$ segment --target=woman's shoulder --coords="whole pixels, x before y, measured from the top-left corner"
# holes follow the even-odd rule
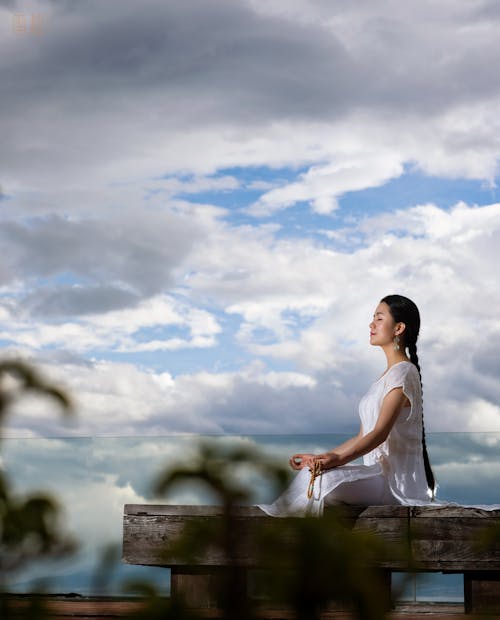
[[[387,370],[386,375],[398,373],[396,374],[405,374],[412,371],[412,369],[418,370],[412,362],[408,360],[403,360],[394,364]]]
[[[418,368],[410,361],[404,361],[398,362],[392,366],[388,369],[385,375],[385,383],[403,382],[407,379],[414,378],[419,378]]]

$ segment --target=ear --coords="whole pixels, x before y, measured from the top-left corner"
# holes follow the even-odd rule
[[[406,327],[405,323],[399,322],[401,323],[397,323],[395,329],[395,335],[400,336],[405,332]]]

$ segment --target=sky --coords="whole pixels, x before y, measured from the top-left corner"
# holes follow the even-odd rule
[[[358,431],[357,401],[386,367],[383,352],[368,345],[368,325],[378,301],[389,292],[407,295],[419,305],[422,321],[419,351],[423,379],[425,420],[427,431],[500,432],[500,335],[498,271],[500,236],[499,158],[500,154],[500,7],[495,0],[476,0],[376,0],[186,0],[0,1],[0,340],[2,356],[26,358],[74,395],[78,421],[65,426],[50,403],[26,399],[9,418],[8,437],[100,436],[153,436],[187,433],[221,434],[338,433]]]

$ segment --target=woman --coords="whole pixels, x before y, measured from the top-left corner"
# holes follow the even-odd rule
[[[370,327],[370,344],[381,347],[386,356],[387,368],[362,399],[359,406],[361,425],[359,434],[328,452],[319,455],[304,453],[294,454],[290,460],[291,467],[299,472],[290,486],[273,504],[259,506],[270,516],[305,515],[321,515],[325,504],[345,503],[363,505],[406,504],[426,504],[434,497],[435,483],[426,448],[423,418],[421,377],[416,345],[420,327],[420,318],[417,306],[408,298],[398,295],[390,295],[381,300],[375,311]],[[363,465],[348,465],[353,461],[363,455]]]

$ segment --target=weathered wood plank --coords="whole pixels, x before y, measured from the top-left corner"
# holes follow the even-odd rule
[[[189,524],[193,522],[213,523],[220,518],[222,513],[220,507],[212,506],[203,507],[161,506],[127,505],[125,509],[123,539],[123,561],[127,563],[160,566],[186,566],[186,560],[165,552],[166,544],[171,544],[180,538]],[[368,509],[348,507],[340,511],[342,521],[357,529],[376,533],[395,549],[393,557],[385,560],[381,566],[387,567],[404,568],[406,564],[400,550],[406,545],[408,537],[408,508],[398,507],[372,507]],[[257,533],[262,534],[268,528],[276,528],[277,521],[255,507],[239,507],[233,514],[233,522],[238,531],[238,555],[233,559],[242,566],[255,566]],[[200,566],[221,566],[227,562],[219,548],[207,548],[193,560]]]
[[[500,545],[481,546],[479,542],[485,529],[495,525],[500,527],[500,511],[489,511],[472,508],[444,507],[439,508],[426,507],[422,508],[412,508],[410,524],[411,549],[417,568],[424,570],[462,571],[469,570],[500,570]]]
[[[428,505],[424,506],[409,506],[411,518],[441,518],[445,517],[452,518],[461,518],[465,517],[490,520],[500,518],[500,510],[487,510],[476,507],[449,505]]]
[[[152,516],[156,515],[201,516],[201,517],[222,515],[222,507],[217,505],[166,505],[144,504],[124,504],[124,515],[148,515]],[[380,518],[391,517],[406,517],[410,508],[402,505],[366,506],[343,505],[343,506],[326,507],[325,512],[341,513],[347,516]],[[233,509],[233,514],[242,516],[251,517],[269,518],[268,515],[256,506],[238,506]]]
[[[137,504],[124,504],[124,515],[171,516],[194,517],[203,517],[218,516],[222,515],[223,511],[222,507],[217,505],[171,505]],[[253,518],[258,517],[269,518],[261,509],[256,506],[238,506],[234,508],[234,514]]]
[[[184,557],[177,557],[166,547],[176,543],[191,523],[196,522],[214,523],[220,519],[220,515],[204,516],[182,516],[178,514],[153,516],[145,515],[127,515],[124,519],[123,551],[122,558],[125,563],[159,566],[189,566],[195,564],[201,566],[226,566],[228,562],[221,547],[211,546],[201,549],[194,559],[188,560]],[[232,525],[238,534],[238,544],[233,561],[242,566],[254,566],[256,561],[256,540],[264,533],[266,528],[274,528],[277,522],[273,519],[264,514],[263,518],[252,519],[247,516],[233,517]]]
[[[343,518],[357,530],[373,532],[391,545],[403,547],[410,543],[416,568],[423,570],[500,570],[500,546],[479,547],[476,542],[487,524],[500,524],[500,511],[487,511],[465,508],[432,507],[411,508],[396,506],[361,508],[352,507],[342,510]],[[163,566],[166,561],[164,550],[166,544],[178,539],[191,521],[213,522],[221,517],[221,508],[216,506],[160,506],[126,505],[124,520],[123,559],[127,563]],[[251,567],[255,550],[254,540],[256,529],[275,526],[275,520],[266,515],[256,507],[239,507],[234,513],[234,521],[239,531],[241,544],[237,561]],[[225,561],[217,550],[209,550],[196,559],[201,564],[218,566]],[[169,556],[167,565],[182,565],[183,560]],[[396,554],[394,568],[401,568],[401,556]],[[390,559],[383,566],[392,566]]]
[[[325,513],[330,510],[335,511],[341,510],[347,513],[351,512],[362,518],[407,518],[409,513],[410,507],[401,505],[364,506],[343,505],[341,506],[335,506],[325,509]]]

